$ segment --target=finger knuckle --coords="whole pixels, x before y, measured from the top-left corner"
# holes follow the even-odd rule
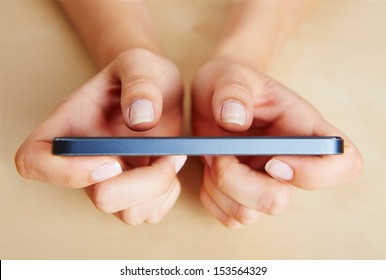
[[[230,217],[226,217],[222,222],[224,226],[225,226],[230,229],[238,229],[243,226],[241,225],[243,224],[241,224],[237,221],[234,219]]]
[[[234,77],[239,78],[236,80],[244,80],[244,79],[252,76],[253,78],[256,74],[255,71],[251,68],[245,65],[240,63],[232,62],[227,67],[223,76],[227,78],[228,77]]]
[[[248,91],[244,83],[241,81],[234,79],[229,78],[222,81],[221,82],[217,87],[216,90],[223,91],[225,91],[242,92],[248,93]]]
[[[171,187],[174,180],[175,175],[171,171],[161,170],[156,170],[157,174],[156,175],[158,179],[158,185],[160,188],[160,195],[163,194],[168,191]]]
[[[258,217],[257,212],[251,209],[249,209],[239,204],[237,204],[237,205],[234,209],[234,213],[233,217],[238,221],[243,224],[252,224],[258,221],[259,215]]]
[[[28,171],[30,170],[28,167],[26,160],[26,156],[24,151],[21,147],[17,152],[15,156],[15,163],[17,171],[22,177],[27,178],[31,178],[31,173]]]
[[[81,177],[74,174],[69,174],[67,175],[65,174],[60,177],[62,178],[57,178],[57,183],[61,186],[68,188],[79,189],[79,188],[83,188],[86,186],[82,183],[82,179],[78,177]]]
[[[102,212],[110,214],[116,212],[113,201],[112,202],[110,191],[108,188],[104,188],[103,186],[95,186],[92,192],[91,197],[92,200],[97,209],[101,211]]]
[[[358,151],[354,150],[353,152],[351,151],[347,153],[347,157],[345,166],[344,167],[336,177],[342,178],[341,179],[338,183],[346,183],[353,181],[358,178],[360,174],[364,167],[364,161],[362,157]],[[332,183],[329,185],[336,185],[337,183]]]
[[[32,152],[30,151],[32,150],[27,147],[21,147],[17,152],[15,156],[15,162],[16,168],[19,174],[23,177],[27,179],[39,179],[38,173],[35,167],[36,165],[33,161],[34,157]]]
[[[224,170],[219,170],[216,172],[216,176],[214,178],[214,182],[215,186],[217,186],[220,190],[224,190],[225,188],[226,182],[228,181],[227,174]]]
[[[289,196],[287,192],[281,191],[275,191],[271,189],[264,193],[262,200],[262,210],[266,213],[270,215],[274,215],[282,213],[288,206],[289,204]]]
[[[138,207],[132,207],[134,208],[127,209],[121,213],[121,220],[125,223],[132,226],[137,226],[143,223],[144,217],[143,219],[143,214],[142,210]]]
[[[155,224],[159,223],[162,219],[163,218],[160,212],[161,211],[157,211],[153,213],[147,218],[146,222],[150,224]]]
[[[362,171],[364,167],[364,162],[363,158],[359,153],[356,157],[355,161],[355,165],[353,169],[352,178],[353,180],[357,178],[359,178],[358,177]]]
[[[132,73],[132,74],[126,77],[122,86],[122,91],[125,92],[135,91],[139,89],[140,88],[148,87],[149,86],[153,86],[153,81],[151,78],[144,74],[138,73]]]
[[[231,181],[230,173],[227,166],[221,165],[215,165],[212,171],[211,177],[215,186],[217,186],[220,190],[225,191],[228,187]]]
[[[125,51],[120,54],[117,58],[118,62],[125,63],[123,64],[129,63],[138,59],[138,58],[150,56],[150,52],[144,49],[140,48],[132,48],[130,49]]]

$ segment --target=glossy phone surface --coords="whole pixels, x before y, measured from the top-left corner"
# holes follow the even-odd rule
[[[200,155],[334,155],[343,153],[344,142],[342,138],[333,136],[331,137],[136,137],[124,138],[86,137],[72,137],[56,138],[53,140],[52,153],[56,155],[69,156],[116,155],[122,156],[167,155],[178,155],[178,154],[199,156]]]

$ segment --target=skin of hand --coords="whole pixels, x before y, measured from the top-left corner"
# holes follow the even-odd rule
[[[107,213],[113,213],[128,224],[137,225],[143,222],[154,223],[159,221],[173,205],[181,190],[176,174],[186,160],[185,156],[151,158],[95,157],[56,157],[51,155],[51,141],[55,136],[174,136],[179,134],[181,126],[181,110],[182,88],[178,70],[171,62],[157,55],[161,53],[155,38],[150,17],[142,1],[125,2],[84,0],[80,2],[61,1],[62,6],[83,40],[97,66],[104,69],[83,86],[68,97],[26,140],[17,152],[15,160],[19,173],[25,177],[73,188],[84,188],[96,207]],[[239,133],[246,135],[342,135],[346,142],[345,155],[339,158],[327,157],[277,157],[273,159],[257,157],[207,157],[201,199],[207,209],[228,227],[235,227],[256,222],[261,212],[273,214],[282,211],[288,203],[293,186],[309,189],[336,184],[354,178],[361,168],[362,162],[358,151],[342,133],[326,122],[314,108],[290,90],[262,73],[255,65],[266,65],[269,58],[281,45],[308,1],[302,0],[291,1],[267,0],[255,1],[241,0],[236,3],[226,28],[226,32],[215,51],[219,55],[213,58],[199,70],[193,83],[193,127],[196,135],[232,135]]]
[[[15,160],[18,172],[25,177],[71,188],[83,188],[97,208],[106,213],[113,213],[122,220],[131,225],[137,225],[145,222],[154,224],[163,218],[175,202],[180,192],[180,184],[176,175],[186,161],[186,156],[150,157],[118,157],[106,156],[84,157],[67,157],[53,156],[51,152],[52,138],[64,136],[103,136],[107,137],[132,136],[176,136],[180,134],[182,121],[182,97],[183,91],[180,74],[176,66],[168,60],[145,49],[131,49],[121,54],[94,77],[67,97],[42,124],[38,126],[19,148]]]
[[[349,139],[340,131],[325,120],[316,109],[298,95],[275,80],[261,73],[260,69],[235,61],[228,57],[214,57],[199,69],[192,85],[193,111],[192,126],[195,135],[216,136],[248,135],[259,136],[340,136],[345,140],[344,154],[337,156],[300,156],[250,157],[222,156],[204,158],[205,166],[204,176],[200,194],[201,201],[208,211],[226,226],[232,228],[237,228],[243,225],[256,223],[261,213],[272,214],[282,213],[289,203],[293,187],[309,190],[314,190],[343,183],[355,179],[362,167],[362,159],[360,153]]]

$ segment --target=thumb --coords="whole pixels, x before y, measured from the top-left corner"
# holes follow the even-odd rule
[[[163,104],[162,92],[159,83],[159,71],[155,70],[157,61],[153,56],[155,55],[141,50],[137,52],[133,52],[126,54],[117,61],[113,70],[118,77],[121,83],[121,108],[124,121],[127,126],[133,130],[143,131],[153,128],[158,122],[161,116]]]
[[[253,93],[252,80],[254,75],[247,69],[241,66],[236,69],[232,67],[228,70],[220,77],[215,81],[212,102],[212,110],[214,118],[218,126],[219,126],[225,130],[232,132],[241,132],[249,129],[253,120]]]
[[[122,81],[121,104],[122,113],[126,124],[128,127],[134,130],[147,130],[153,128],[158,122],[161,116],[163,102],[162,101],[162,97],[160,89],[153,83],[149,77],[139,77],[137,76],[128,82],[128,80]]]

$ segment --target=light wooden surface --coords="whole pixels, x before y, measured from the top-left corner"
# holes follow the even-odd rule
[[[159,225],[145,225],[133,228],[122,223],[112,216],[98,212],[81,190],[69,190],[21,178],[16,172],[13,161],[15,151],[30,131],[44,119],[64,96],[91,77],[95,71],[83,47],[55,3],[50,1],[22,1],[2,0],[0,6],[0,259],[11,259],[247,259],[382,259],[386,258],[386,71],[386,2],[361,0],[318,1],[300,28],[292,37],[271,69],[270,74],[301,94],[318,108],[324,116],[351,137],[363,154],[366,168],[356,182],[316,192],[296,191],[287,213],[274,217],[264,216],[259,223],[234,231],[225,228],[205,211],[197,197],[202,175],[200,162],[192,157],[180,173],[183,189],[179,202]],[[168,55],[179,65],[187,86],[197,68],[216,41],[226,14],[227,2],[219,0],[203,1],[177,0],[157,1],[148,1],[162,42]]]

